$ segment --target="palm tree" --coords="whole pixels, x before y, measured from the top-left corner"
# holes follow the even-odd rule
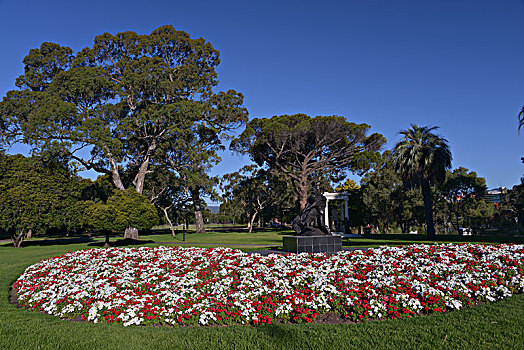
[[[448,145],[447,140],[431,132],[439,127],[420,126],[411,124],[411,128],[399,132],[405,137],[396,144],[393,153],[392,161],[395,169],[402,179],[405,185],[412,188],[421,188],[424,202],[428,239],[433,239],[435,235],[432,206],[433,202],[431,186],[437,184],[441,184],[445,178],[446,170],[451,168],[451,164],[452,156]]]

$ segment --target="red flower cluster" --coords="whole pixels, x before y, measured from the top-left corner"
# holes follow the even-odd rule
[[[397,248],[387,247],[365,251],[343,252],[336,255],[311,254],[258,256],[226,248],[211,249],[171,247],[94,249],[75,252],[48,259],[29,267],[14,285],[19,297],[20,304],[65,318],[79,317],[86,321],[131,324],[246,324],[272,324],[275,320],[308,323],[327,312],[334,312],[348,319],[359,322],[366,319],[411,317],[419,313],[443,312],[460,308],[479,302],[495,301],[524,291],[524,245],[470,245],[417,245]]]

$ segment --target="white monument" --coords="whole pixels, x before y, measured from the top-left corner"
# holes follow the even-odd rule
[[[350,194],[345,192],[339,193],[334,193],[324,192],[323,194],[327,200],[326,205],[326,209],[324,214],[325,216],[325,223],[329,228],[331,223],[330,219],[329,210],[329,200],[342,200],[345,202],[341,208],[340,213],[340,222],[344,223],[344,229],[347,224],[348,226],[349,216],[349,200]],[[338,234],[345,234],[345,228],[342,232],[332,232]]]

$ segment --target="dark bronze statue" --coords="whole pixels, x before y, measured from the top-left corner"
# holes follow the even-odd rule
[[[292,226],[298,235],[303,236],[319,236],[332,235],[329,229],[325,224],[324,219],[324,215],[326,207],[327,199],[320,193],[316,187],[313,187],[312,192],[307,201],[306,206],[292,222]]]

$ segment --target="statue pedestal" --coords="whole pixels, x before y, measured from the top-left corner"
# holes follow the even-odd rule
[[[299,253],[305,252],[310,253],[335,253],[342,250],[342,236],[283,236],[283,250],[288,252]]]

